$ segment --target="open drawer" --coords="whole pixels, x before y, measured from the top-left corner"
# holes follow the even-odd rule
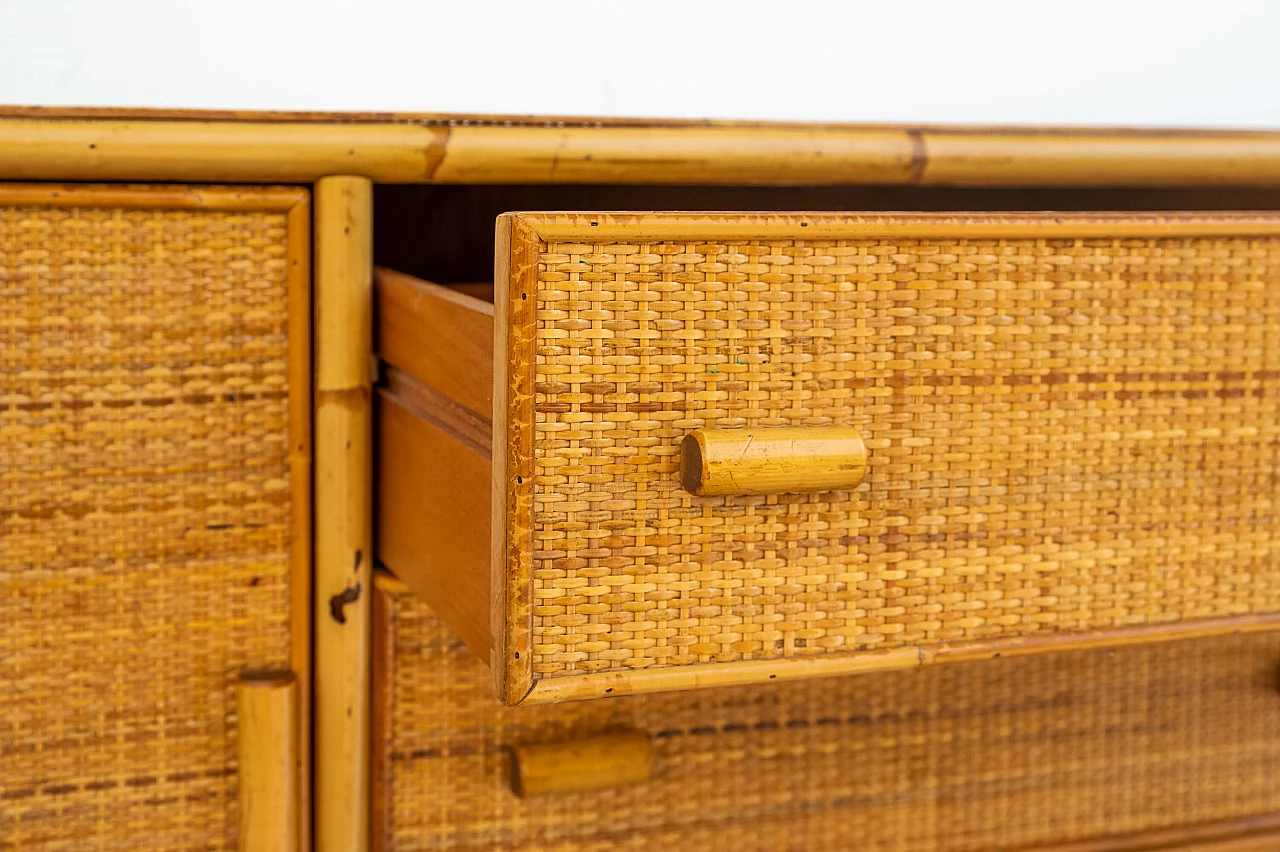
[[[495,302],[386,271],[379,275],[378,556],[491,666],[498,695],[508,704],[748,683],[1071,648],[1280,627],[1280,214],[1258,213],[1164,214],[590,214],[508,214],[498,220]]]

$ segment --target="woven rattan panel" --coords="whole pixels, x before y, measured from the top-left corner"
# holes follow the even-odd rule
[[[375,744],[378,777],[383,784],[375,835],[386,850],[539,849],[909,850],[915,852],[1008,849],[1220,821],[1280,810],[1280,636],[1222,637],[1104,651],[1084,651],[781,684],[504,709],[493,699],[486,669],[411,595],[379,597],[378,665],[385,668],[375,706],[389,734]],[[507,788],[506,745],[551,742],[627,727],[648,731],[655,740],[654,779],[634,787],[518,799]]]
[[[287,435],[286,218],[283,213],[0,206],[0,568],[0,849],[235,849],[236,809],[233,683],[241,669],[290,666],[290,494]]]
[[[1276,510],[1280,425],[1280,239],[1272,237],[1055,238],[1051,221],[1043,238],[953,238],[541,243],[538,252],[533,584],[533,674],[540,676],[897,648],[1105,629],[1280,610],[1280,514]],[[869,474],[856,492],[696,498],[681,490],[677,475],[679,439],[693,428],[830,424],[860,427],[870,454]]]

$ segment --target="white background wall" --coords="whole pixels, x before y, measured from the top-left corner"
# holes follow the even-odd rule
[[[363,0],[0,0],[0,102],[27,104],[482,112],[857,121],[1280,127],[1280,0],[911,0],[871,2],[617,0]]]

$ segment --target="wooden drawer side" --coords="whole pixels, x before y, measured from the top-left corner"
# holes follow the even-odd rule
[[[492,644],[490,593],[491,418],[493,339],[492,305],[462,292],[380,268],[375,274],[375,349],[381,362],[376,404],[375,546],[378,560],[423,596],[483,659]]]

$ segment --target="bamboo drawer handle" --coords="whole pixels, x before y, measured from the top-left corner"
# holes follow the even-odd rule
[[[296,703],[296,680],[289,671],[261,671],[242,674],[237,689],[240,830],[239,849],[243,852],[299,852],[298,823]]]
[[[629,731],[554,743],[513,746],[511,788],[517,796],[524,797],[544,794],[573,792],[627,785],[647,781],[653,774],[653,747],[648,733]]]
[[[850,427],[779,427],[770,428],[720,430],[716,429],[694,430],[683,439],[680,456],[682,488],[695,495],[753,495],[852,489],[861,482],[867,466],[866,448],[857,430]]]

